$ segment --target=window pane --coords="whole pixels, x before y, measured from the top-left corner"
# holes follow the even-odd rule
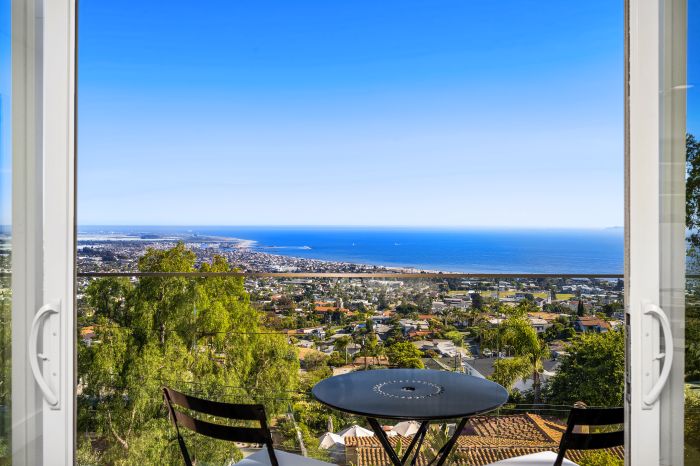
[[[686,144],[687,176],[686,201],[688,205],[688,248],[687,269],[688,275],[685,305],[685,416],[685,464],[694,464],[700,461],[700,388],[700,281],[698,277],[700,270],[697,253],[698,245],[697,203],[700,196],[697,186],[697,168],[700,163],[700,95],[697,88],[700,81],[700,63],[698,57],[700,47],[700,2],[692,0],[688,2],[687,86],[685,90],[687,98],[687,137]]]
[[[11,143],[11,58],[10,13],[11,1],[1,0],[0,5],[0,462],[10,458],[10,435],[11,421],[10,417],[11,363],[10,355],[11,345],[11,286],[10,282],[11,264],[10,260],[11,200],[11,162],[12,158]]]
[[[382,453],[377,438],[337,442],[336,434],[366,433],[367,420],[323,406],[310,393],[315,383],[338,374],[368,369],[419,367],[491,378],[509,389],[510,401],[498,411],[470,422],[455,454],[471,464],[485,464],[520,453],[556,449],[573,403],[601,406],[622,405],[623,206],[623,2],[506,2],[499,5],[451,0],[434,3],[413,0],[338,4],[274,2],[266,7],[217,0],[195,10],[186,2],[98,2],[80,1],[78,248],[78,459],[83,464],[176,462],[180,454],[161,402],[161,385],[219,401],[264,404],[277,448],[343,464],[376,464]],[[192,434],[185,440],[199,460],[218,464],[256,452],[251,446],[230,447]],[[456,426],[454,420],[430,431],[419,463],[427,463]],[[416,426],[383,419],[392,430],[391,442],[406,448]],[[515,333],[533,344],[529,366],[526,348],[502,336]],[[576,365],[594,355],[602,359],[582,377]],[[617,447],[597,460],[619,461],[624,452]]]

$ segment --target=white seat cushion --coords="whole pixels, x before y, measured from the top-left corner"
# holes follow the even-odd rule
[[[553,466],[557,457],[556,453],[549,451],[545,451],[517,457],[515,457],[489,464],[488,466]],[[565,466],[577,466],[576,464],[564,458],[562,465]]]
[[[280,466],[335,466],[333,464],[281,451],[275,449],[275,454]],[[239,466],[271,466],[269,455],[267,449],[263,448],[234,465]]]

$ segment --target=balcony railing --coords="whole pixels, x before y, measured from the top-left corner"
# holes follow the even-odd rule
[[[411,342],[416,366],[465,372],[476,376],[494,378],[497,361],[518,356],[519,352],[498,330],[508,318],[526,319],[549,350],[542,362],[543,391],[566,355],[568,341],[584,331],[605,332],[622,328],[622,274],[327,273],[247,273],[206,269],[186,272],[82,272],[78,274],[78,399],[79,463],[147,462],[156,454],[163,460],[179,462],[176,441],[161,401],[160,387],[165,385],[196,396],[223,401],[265,404],[277,447],[341,464],[366,465],[389,464],[377,439],[348,437],[338,444],[334,435],[355,424],[366,428],[364,419],[328,409],[314,400],[309,391],[316,381],[347,371],[393,367],[392,346],[398,342]],[[570,407],[574,400],[564,403],[544,392],[533,401],[533,381],[527,377],[512,381],[510,403],[493,413],[472,419],[459,440],[453,459],[457,464],[483,464],[531,452],[556,449]],[[235,449],[201,437],[191,436],[186,439],[201,460],[221,464],[250,452],[254,446],[240,445]],[[454,424],[435,424],[429,431],[436,444]],[[426,464],[433,453],[427,440],[417,464]],[[392,436],[390,441],[407,447],[411,433]],[[395,428],[396,423],[385,419],[386,429]]]

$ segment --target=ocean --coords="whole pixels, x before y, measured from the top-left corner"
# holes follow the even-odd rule
[[[251,240],[253,250],[295,257],[394,267],[409,267],[426,270],[469,273],[542,273],[621,274],[623,270],[624,238],[622,228],[600,229],[531,229],[352,227],[285,227],[165,226],[80,226],[78,236],[111,233],[145,235],[178,235],[196,239],[196,235],[234,238]]]

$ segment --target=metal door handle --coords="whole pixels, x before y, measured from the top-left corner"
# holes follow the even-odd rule
[[[46,381],[38,363],[39,358],[45,361],[50,361],[51,357],[58,358],[58,355],[47,356],[46,354],[37,352],[38,333],[42,320],[53,314],[60,314],[60,305],[51,303],[43,306],[37,311],[32,322],[29,337],[29,362],[34,378],[42,393],[47,403],[54,409],[58,409],[59,398]]]
[[[655,317],[660,323],[663,331],[664,337],[665,349],[663,353],[659,352],[654,355],[654,359],[664,359],[663,366],[658,379],[652,388],[643,397],[643,401],[647,408],[651,407],[658,399],[669,377],[673,360],[673,341],[670,322],[665,312],[658,306],[651,303],[646,303],[644,314]],[[658,350],[654,349],[655,353]]]

